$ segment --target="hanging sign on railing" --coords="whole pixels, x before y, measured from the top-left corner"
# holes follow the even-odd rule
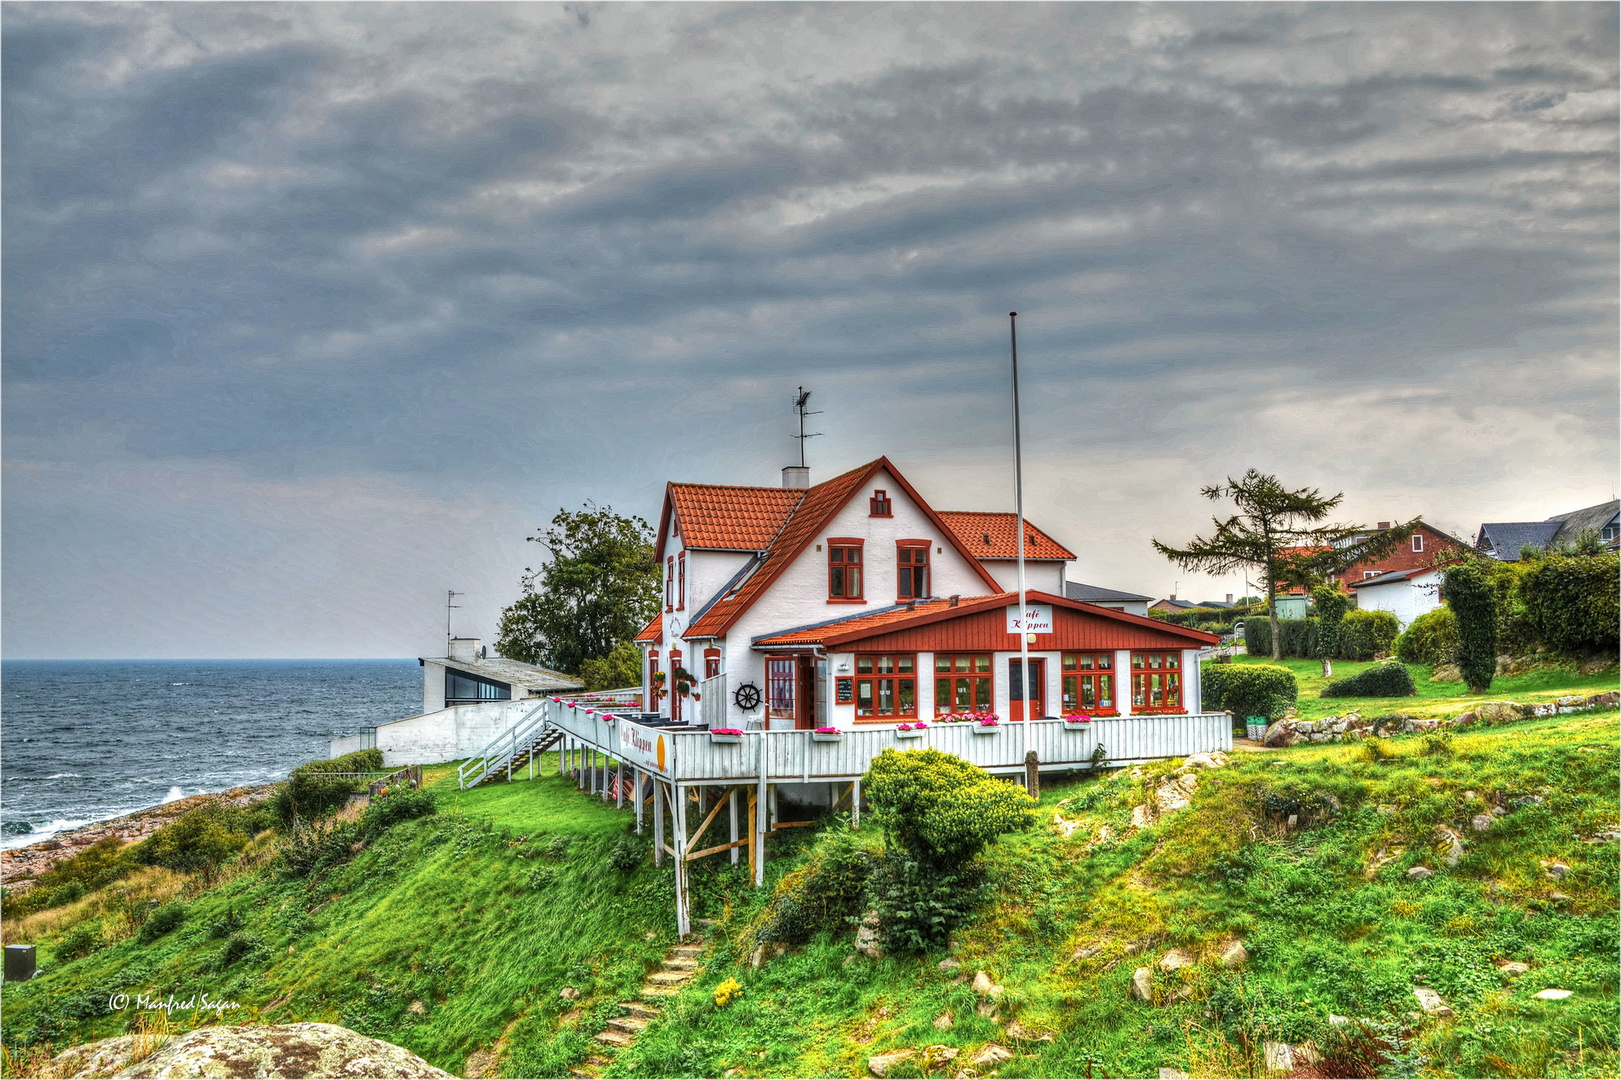
[[[665,772],[667,760],[667,739],[663,733],[655,729],[650,729],[626,720],[619,724],[619,743],[622,757],[644,769],[652,771]]]

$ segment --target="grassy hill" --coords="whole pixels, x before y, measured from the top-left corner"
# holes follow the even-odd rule
[[[1037,829],[998,840],[986,853],[987,901],[955,935],[957,973],[940,971],[947,954],[867,960],[851,950],[851,932],[825,933],[754,969],[755,932],[770,921],[773,889],[754,890],[742,869],[711,859],[693,877],[698,914],[720,918],[701,976],[604,1074],[610,1076],[867,1076],[867,1057],[896,1048],[956,1047],[962,1061],[991,1041],[1014,1050],[1000,1076],[1143,1076],[1165,1066],[1209,1076],[1260,1075],[1264,1042],[1314,1043],[1326,1056],[1316,1075],[1616,1076],[1617,1072],[1617,844],[1592,838],[1617,827],[1617,713],[1569,715],[1466,735],[1240,754],[1228,768],[1202,771],[1190,805],[1135,828],[1131,817],[1179,763],[1171,761],[1047,788]],[[39,940],[45,977],[3,989],[8,1073],[26,1072],[32,1054],[134,1028],[136,1011],[109,1012],[108,995],[145,989],[238,1001],[226,1022],[329,1020],[402,1045],[453,1073],[492,1059],[501,1076],[563,1076],[673,943],[670,872],[624,858],[629,818],[546,772],[539,779],[459,793],[441,777],[439,813],[393,825],[363,844],[336,844],[313,875],[290,877],[266,835],[212,882],[144,874],[60,908],[5,922],[5,941]],[[830,832],[773,845],[770,882],[813,872]],[[1200,961],[1170,973],[1154,968],[1152,1005],[1130,997],[1132,974],[1177,947]],[[184,921],[164,935],[138,929],[156,901],[183,904]],[[1415,985],[1442,993],[1457,1017],[1416,1019]],[[968,977],[981,969],[1003,988],[987,1017]],[[1211,956],[1234,939],[1244,942],[1249,962],[1225,970]],[[1449,869],[1440,825],[1463,836],[1463,858]],[[712,992],[726,978],[742,984],[742,996],[719,1008]],[[1547,986],[1574,992],[1561,1002],[1535,998]],[[1531,966],[1517,979],[1497,969],[1511,959]],[[863,827],[856,841],[876,849],[883,838]],[[175,1028],[211,1019],[176,1011]],[[890,1075],[923,1075],[916,1057]],[[1482,834],[1469,820],[1502,810]],[[1558,881],[1546,871],[1556,860],[1571,869]]]

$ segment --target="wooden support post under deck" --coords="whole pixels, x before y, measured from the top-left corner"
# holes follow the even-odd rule
[[[664,861],[665,839],[663,783],[656,778],[652,778],[653,788],[654,814],[654,858],[655,866],[662,866]]]
[[[622,808],[624,799],[624,763],[622,759],[617,762],[616,781],[615,786],[614,784],[616,808]]]
[[[769,823],[773,829],[780,819],[778,792],[780,785],[768,785]]]
[[[757,821],[759,805],[756,793],[751,790],[747,798],[747,815],[748,837],[747,851],[751,870],[754,874],[756,886],[763,884],[761,863],[758,854],[758,840]]]
[[[739,839],[738,792],[734,786],[728,794],[729,841],[735,844]],[[730,861],[734,866],[739,862],[739,850],[734,846],[730,853]]]
[[[1033,799],[1040,800],[1039,760],[1036,751],[1030,749],[1025,756],[1025,784],[1027,792]]]
[[[683,940],[691,933],[690,910],[690,899],[688,894],[687,869],[686,797],[677,784],[673,801],[675,842],[675,867],[678,934]]]
[[[635,835],[642,835],[644,813],[642,789],[643,781],[643,772],[638,768],[633,767],[633,795],[635,815]]]
[[[852,827],[858,827],[860,823],[861,783],[859,778],[852,782],[852,812],[851,823]]]

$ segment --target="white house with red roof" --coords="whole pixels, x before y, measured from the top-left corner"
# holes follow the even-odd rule
[[[1030,682],[1028,695],[1020,672],[1017,591],[1018,520],[1012,512],[936,511],[886,457],[812,486],[803,468],[785,469],[783,488],[669,483],[660,515],[656,551],[665,571],[664,610],[636,639],[644,652],[644,688],[650,701],[683,670],[697,680],[700,703],[667,692],[659,704],[660,715],[722,728],[851,728],[988,713],[1013,721],[1083,712],[1096,716],[1200,713],[1197,651],[1216,643],[1215,636],[1066,597],[1066,567],[1077,556],[1026,519],[1026,548]]]

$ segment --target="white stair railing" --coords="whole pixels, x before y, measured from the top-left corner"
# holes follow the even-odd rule
[[[460,788],[465,789],[475,786],[495,772],[508,768],[521,749],[529,747],[544,738],[549,719],[546,710],[549,702],[542,702],[495,738],[475,755],[466,760],[458,769],[458,781]]]
[[[725,672],[702,681],[697,688],[700,698],[700,717],[702,722],[709,727],[726,727],[727,679]]]

